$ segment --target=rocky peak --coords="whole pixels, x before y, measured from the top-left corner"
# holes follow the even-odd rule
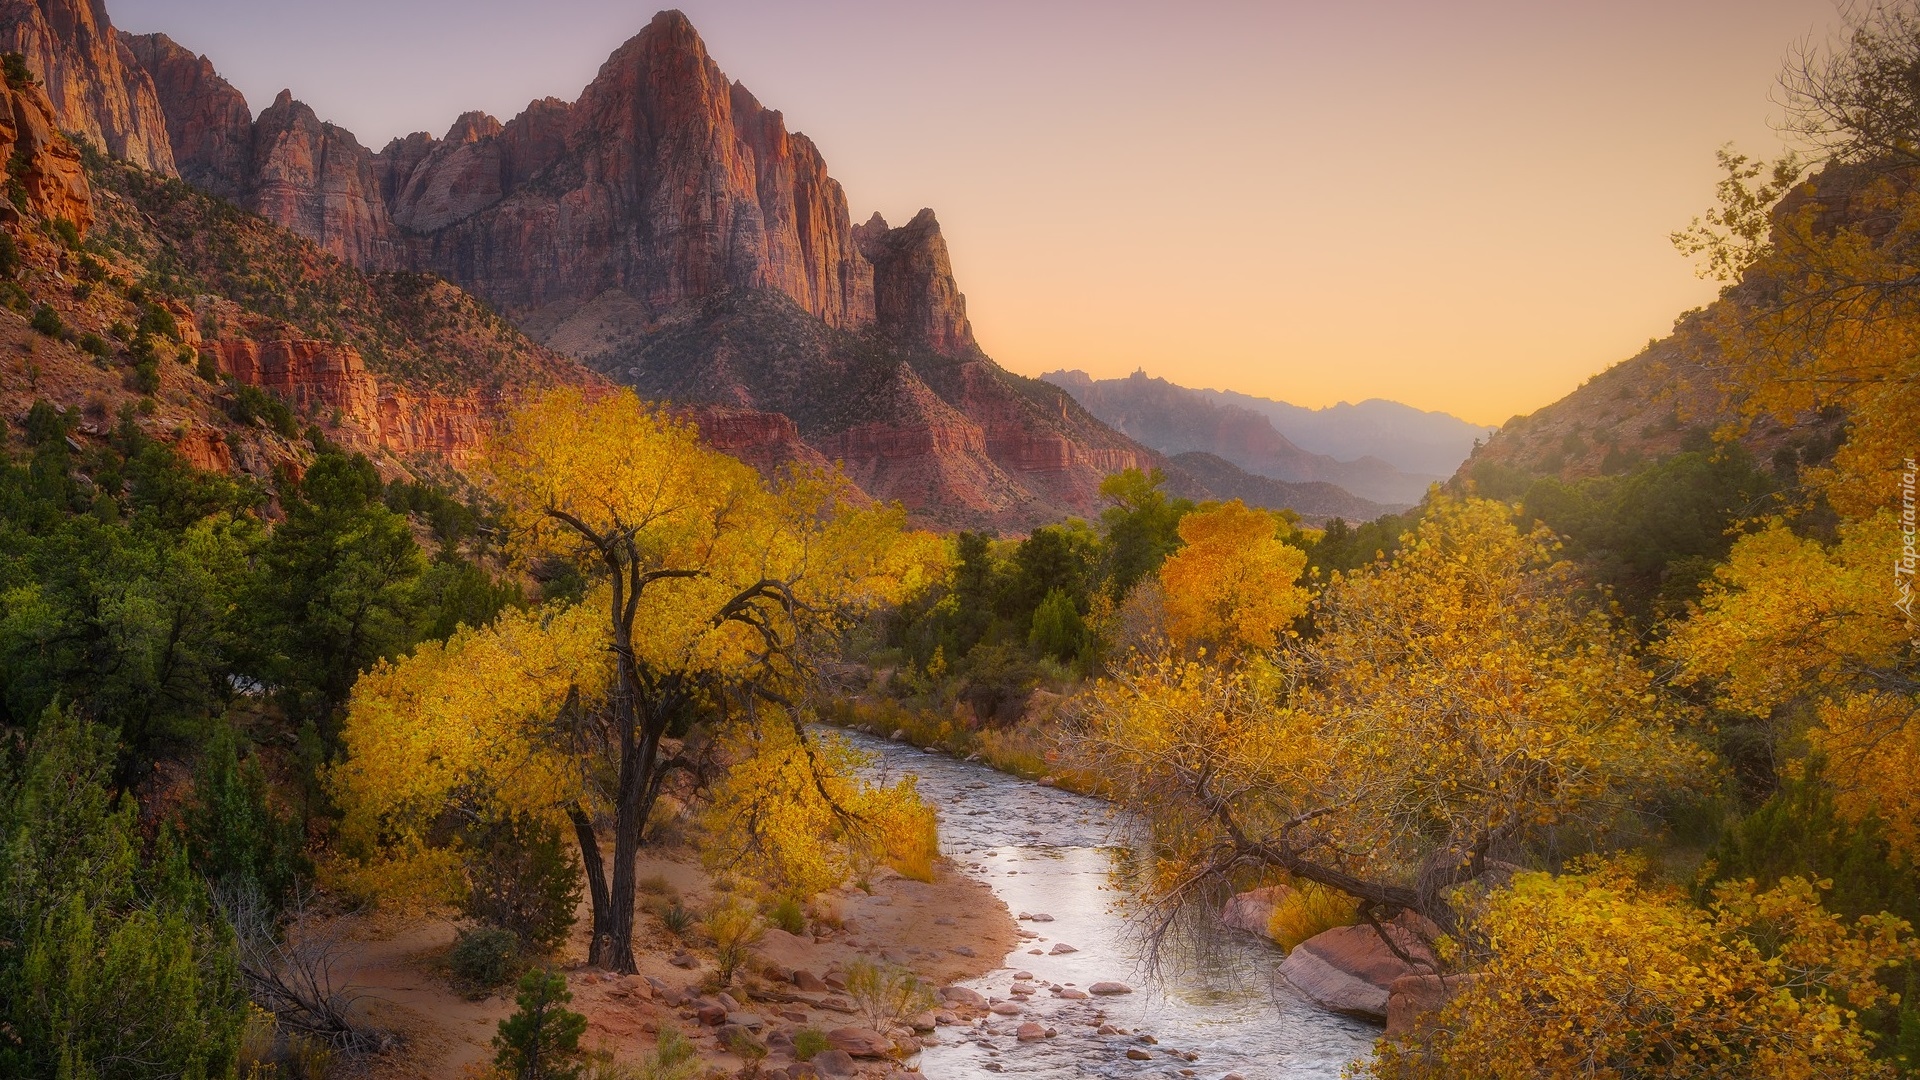
[[[953,277],[949,253],[933,210],[923,208],[907,225],[892,229],[878,212],[854,232],[857,244],[873,268],[877,325],[884,334],[955,357],[977,350],[965,312],[965,301]]]
[[[284,89],[255,122],[245,203],[257,213],[312,240],[325,249],[356,265],[373,269],[391,269],[401,262],[394,243],[392,224],[381,196],[371,155],[350,132],[320,120],[313,110]]]
[[[444,141],[451,144],[465,144],[475,142],[498,135],[502,129],[500,122],[490,115],[480,111],[470,111],[460,115],[449,130]]]
[[[131,35],[121,31],[120,40],[151,79],[165,118],[172,155],[182,180],[229,200],[242,198],[250,169],[253,115],[242,93],[217,74],[210,60],[183,47],[164,34]]]
[[[92,140],[114,156],[170,176],[176,172],[164,115],[151,79],[113,29],[102,4],[95,0],[0,0],[0,52],[19,52],[46,90],[58,127]]]

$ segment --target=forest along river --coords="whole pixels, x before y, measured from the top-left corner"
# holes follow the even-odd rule
[[[1113,884],[1123,826],[1114,823],[1106,803],[998,773],[984,766],[854,732],[840,732],[856,746],[875,756],[872,780],[917,774],[920,793],[939,809],[941,851],[969,874],[987,883],[1018,917],[1021,930],[1034,934],[1005,959],[1005,968],[964,985],[992,999],[1009,1000],[1016,973],[1030,973],[1034,993],[1021,1016],[992,1016],[984,1027],[942,1027],[918,1060],[928,1080],[961,1080],[992,1075],[1054,1078],[1085,1077],[1189,1076],[1212,1080],[1235,1074],[1249,1080],[1340,1077],[1345,1065],[1368,1052],[1380,1029],[1322,1011],[1274,980],[1280,951],[1247,935],[1224,931],[1203,955],[1165,956],[1159,981],[1148,979],[1144,945],[1117,905],[1122,895]],[[1082,991],[1103,980],[1125,982],[1134,992],[1069,1000],[1048,991],[1053,985]],[[1029,1019],[1057,1032],[1055,1038],[1017,1043],[1014,1029]],[[1130,1034],[1098,1035],[1102,1022]],[[1129,1049],[1148,1054],[1145,1060],[1128,1059]],[[1052,955],[1061,942],[1075,951]]]

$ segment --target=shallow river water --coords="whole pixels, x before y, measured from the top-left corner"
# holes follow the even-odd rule
[[[1247,935],[1227,933],[1201,956],[1165,956],[1159,978],[1149,978],[1143,944],[1117,903],[1122,897],[1113,880],[1122,832],[1102,802],[1028,782],[970,763],[857,733],[845,733],[854,744],[875,755],[877,774],[917,774],[921,793],[939,808],[942,851],[971,875],[987,883],[1015,914],[1052,916],[1018,923],[1037,938],[1023,941],[1000,970],[965,985],[991,998],[1008,999],[1015,972],[1029,972],[1037,991],[1023,1016],[995,1017],[983,1028],[944,1028],[920,1057],[921,1070],[931,1080],[1016,1076],[1040,1078],[1183,1076],[1215,1080],[1234,1073],[1249,1080],[1331,1080],[1369,1049],[1379,1029],[1323,1012],[1273,978],[1280,951]],[[1065,1000],[1048,992],[1049,984],[1083,989],[1103,980],[1132,985],[1132,994]],[[1027,1019],[1054,1029],[1055,1038],[1019,1044],[1013,1031]],[[1078,951],[1052,956],[1055,943],[1066,943]],[[1130,1034],[1098,1035],[1103,1022]],[[1129,1048],[1149,1054],[1145,1061],[1127,1058]]]

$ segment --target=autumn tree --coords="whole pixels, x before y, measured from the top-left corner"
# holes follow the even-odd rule
[[[375,887],[446,880],[451,856],[434,833],[448,799],[475,817],[519,809],[565,815],[579,843],[594,919],[591,962],[631,973],[636,855],[648,817],[670,774],[698,769],[702,752],[735,726],[787,725],[803,752],[810,744],[799,721],[814,649],[856,612],[894,598],[940,572],[937,540],[903,534],[897,508],[852,506],[847,485],[836,476],[801,471],[770,487],[743,464],[703,447],[694,429],[621,392],[588,401],[575,391],[556,391],[512,415],[489,450],[483,473],[503,508],[510,553],[520,565],[548,572],[564,566],[589,582],[584,599],[513,613],[371,672],[356,687],[347,725],[348,757],[332,777],[346,816],[342,832],[368,859],[365,872]],[[598,837],[603,819],[614,833],[610,868]]]
[[[1124,801],[1152,827],[1153,870],[1146,890],[1167,920],[1186,902],[1212,897],[1235,882],[1280,871],[1346,893],[1369,919],[1417,911],[1454,936],[1466,933],[1457,889],[1480,881],[1548,829],[1575,823],[1601,830],[1640,794],[1689,780],[1703,756],[1675,735],[1632,644],[1604,612],[1581,606],[1549,534],[1517,530],[1508,507],[1494,502],[1436,499],[1393,560],[1334,578],[1309,611],[1317,633],[1261,655],[1264,662],[1222,665],[1169,652],[1138,656],[1089,693],[1082,745]]]
[[[1167,558],[1160,569],[1169,633],[1177,644],[1223,650],[1273,648],[1293,621],[1306,610],[1306,592],[1295,585],[1306,565],[1306,551],[1282,542],[1280,536],[1289,526],[1276,516],[1235,501],[1187,514],[1176,527],[1184,546]]]
[[[1859,1015],[1890,997],[1880,973],[1919,955],[1908,925],[1889,915],[1865,916],[1850,925],[1824,909],[1816,885],[1792,877],[1763,892],[1751,880],[1723,883],[1704,911],[1675,889],[1641,884],[1630,865],[1608,865],[1561,877],[1526,872],[1492,897],[1479,921],[1490,956],[1483,968],[1458,980],[1450,1004],[1403,1037],[1383,1040],[1360,1074],[1382,1080],[1472,1077],[1499,1080],[1545,1077],[1674,1078],[1818,1078],[1886,1075]]]
[[[1837,809],[1853,822],[1879,816],[1892,849],[1910,858],[1920,855],[1920,792],[1911,780],[1920,770],[1920,678],[1913,673],[1913,627],[1897,604],[1896,578],[1887,571],[1903,544],[1898,521],[1890,512],[1843,526],[1836,544],[1796,536],[1783,522],[1740,540],[1689,620],[1678,627],[1661,649],[1679,664],[1679,681],[1705,689],[1722,708],[1776,722],[1783,745],[1804,735],[1812,751],[1826,758],[1826,778],[1835,785]]]

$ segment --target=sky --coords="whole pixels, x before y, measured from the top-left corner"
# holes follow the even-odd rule
[[[898,225],[926,205],[937,210],[978,340],[1003,365],[1028,375],[1068,367],[1111,378],[1141,368],[1185,385],[1229,388],[1315,407],[1379,396],[1493,425],[1548,404],[1670,330],[1675,316],[1715,296],[1666,238],[1710,205],[1719,145],[1770,156],[1780,150],[1773,82],[1795,43],[1825,39],[1837,17],[1832,0],[1325,0],[1321,2],[982,0],[941,4],[880,0],[680,0],[721,67],[818,144],[859,221],[877,209]],[[574,98],[613,49],[648,23],[653,6],[604,0],[329,0],[107,0],[114,24],[137,33],[160,30],[210,59],[259,112],[284,87],[373,148],[415,129],[443,134],[459,112],[480,108],[505,121],[538,96]]]

